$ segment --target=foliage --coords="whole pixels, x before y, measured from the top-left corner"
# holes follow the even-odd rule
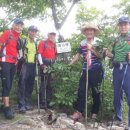
[[[81,28],[81,24],[82,25],[87,22],[91,22],[99,19],[99,18],[102,13],[102,12],[98,10],[94,7],[89,8],[83,4],[81,3],[78,10],[77,9],[76,20],[76,24],[77,22],[80,26]]]
[[[130,7],[129,9],[130,5],[130,1],[128,0],[120,0],[120,3],[116,4],[115,6],[120,12],[120,16],[121,14],[126,15],[130,15]]]
[[[58,106],[62,105],[65,106],[72,107],[74,102],[76,99],[77,94],[76,92],[77,90],[80,71],[77,70],[79,69],[76,65],[72,70],[72,67],[67,65],[63,63],[58,63],[53,66],[53,82],[52,82],[54,89],[54,97],[52,103],[51,101],[51,105],[55,105]]]
[[[55,22],[56,29],[60,29],[63,25],[64,21],[68,15],[66,5],[67,2],[71,3],[73,8],[73,6],[80,0],[36,0],[38,1],[32,0],[0,0],[0,4],[2,8],[6,11],[7,15],[8,18],[0,21],[0,25],[3,26],[7,27],[7,26],[14,17],[21,17],[29,19],[30,18],[39,17],[43,19],[49,15],[51,15],[46,13],[47,9],[51,9],[52,12],[51,17]],[[53,79],[52,83],[54,88],[54,97],[51,103],[51,105],[59,106],[64,105],[62,106],[71,107],[72,109],[73,104],[76,99],[77,95],[78,84],[80,76],[81,68],[81,62],[79,61],[76,65],[72,66],[67,65],[62,62],[54,64],[52,73],[53,75]],[[107,47],[111,50],[112,41],[112,37],[117,35],[116,26],[116,21],[119,15],[123,14],[127,14],[130,15],[129,0],[121,0],[121,3],[120,3],[114,7],[118,10],[119,10],[116,15],[112,16],[106,15],[102,12],[93,7],[89,8],[82,4],[79,7],[76,17],[76,22],[79,26],[78,30],[84,22],[97,22],[98,24],[99,29],[101,30],[99,35],[97,36],[101,39],[99,51],[101,52],[104,47]],[[111,117],[112,112],[113,108],[113,99],[112,78],[112,71],[108,66],[108,60],[104,60],[103,64],[105,68],[105,73],[104,82],[102,83],[102,87],[100,87],[102,102],[102,107],[103,117]],[[75,55],[80,42],[80,41],[84,39],[84,36],[80,34],[73,34],[71,38],[67,40],[71,43],[72,49],[71,56],[71,60],[74,54]],[[92,99],[89,92],[89,94],[88,101],[89,99],[88,105],[89,109],[91,107]],[[27,29],[23,30],[23,34],[27,34]],[[24,35],[22,35],[22,38],[24,38]]]
[[[11,20],[17,17],[24,18],[22,19],[27,19],[36,18],[36,17],[42,20],[49,18],[53,19],[56,30],[58,30],[59,31],[62,27],[71,11],[76,3],[80,1],[81,0],[36,0],[38,1],[32,0],[9,0],[0,0],[0,6],[2,10],[4,10],[8,18],[6,18],[6,22],[8,20],[12,21]],[[67,8],[66,4],[68,3],[72,5],[68,8]],[[49,13],[50,11],[51,9],[51,14]]]

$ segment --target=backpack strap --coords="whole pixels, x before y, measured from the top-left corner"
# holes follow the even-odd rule
[[[43,51],[45,51],[48,45],[47,46],[47,41],[45,40],[46,41],[42,41],[44,42]]]
[[[43,51],[45,51],[48,46],[46,39],[45,41],[42,42],[44,42]],[[56,50],[56,46],[55,43],[53,48]]]

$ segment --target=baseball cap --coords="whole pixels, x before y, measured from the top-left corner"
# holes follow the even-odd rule
[[[13,22],[15,24],[20,24],[24,25],[24,24],[23,20],[19,18],[15,18]]]
[[[128,23],[130,22],[130,20],[128,16],[121,16],[118,20],[118,24],[125,22]]]
[[[56,35],[56,30],[52,28],[48,29],[48,34]]]
[[[28,31],[38,31],[38,28],[36,26],[32,25],[30,27],[29,25]]]

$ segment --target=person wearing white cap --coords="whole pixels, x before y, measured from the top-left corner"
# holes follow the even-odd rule
[[[48,33],[48,38],[46,40],[42,40],[39,42],[38,49],[38,60],[40,64],[41,74],[41,84],[39,92],[40,96],[40,108],[42,109],[50,106],[49,105],[49,104],[52,97],[52,87],[50,85],[51,74],[45,73],[44,74],[44,69],[45,71],[47,67],[48,68],[54,64],[56,59],[57,53],[55,42],[56,40],[56,32],[52,30],[51,29]],[[47,75],[47,79],[46,77]]]
[[[77,51],[77,53],[70,63],[70,65],[74,64],[75,63],[80,59],[80,55],[82,55],[83,61],[83,63],[82,74],[79,82],[78,95],[77,99],[74,105],[75,110],[76,110],[72,116],[73,119],[77,121],[83,120],[84,119],[83,114],[85,109],[86,95],[86,83],[88,79],[88,83],[89,89],[90,87],[92,91],[93,103],[91,111],[93,120],[94,119],[96,119],[96,116],[99,111],[100,102],[100,98],[99,85],[101,83],[103,75],[102,66],[101,62],[100,61],[101,57],[99,53],[97,51],[98,41],[101,40],[96,37],[96,36],[99,32],[99,31],[98,27],[93,24],[89,23],[86,23],[81,29],[82,34],[86,37],[85,39],[80,42],[80,45]],[[88,71],[88,78],[87,75],[87,69]],[[89,54],[89,59],[87,59],[88,57]],[[88,60],[88,64],[87,62]]]

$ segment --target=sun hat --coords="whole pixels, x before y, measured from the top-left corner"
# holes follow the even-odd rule
[[[81,27],[81,33],[82,31],[83,35],[87,28],[88,29],[93,29],[97,35],[100,31],[99,28],[94,24],[90,23],[87,23],[85,24]]]

